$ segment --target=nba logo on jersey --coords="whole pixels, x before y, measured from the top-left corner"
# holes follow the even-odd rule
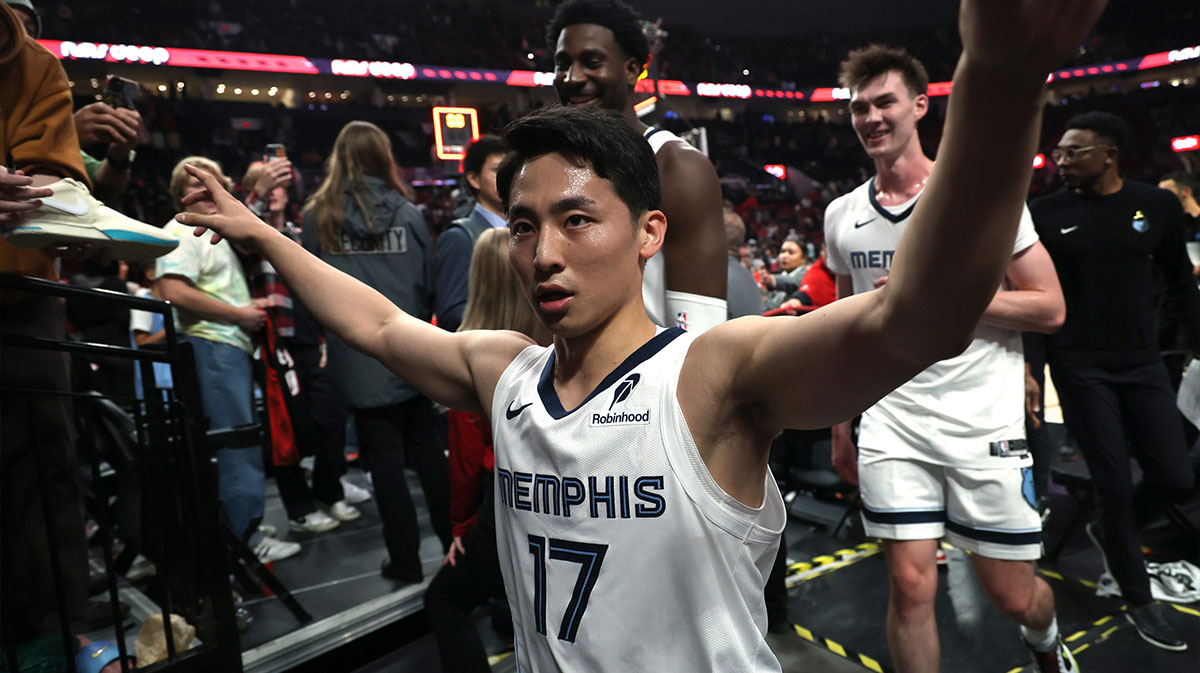
[[[686,312],[678,312],[676,315],[676,322],[677,326],[687,331],[688,327],[687,320],[688,320]]]
[[[1132,221],[1132,228],[1139,233],[1145,233],[1148,229],[1148,223],[1143,212],[1140,210],[1137,210]]]

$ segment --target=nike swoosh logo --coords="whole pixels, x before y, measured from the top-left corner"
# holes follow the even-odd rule
[[[91,656],[94,659],[98,659],[102,653],[111,647],[111,645],[105,645],[105,646],[92,653]]]
[[[511,420],[519,415],[528,407],[532,405],[532,403],[527,403],[515,409],[511,406],[517,401],[514,400],[506,411],[506,416],[507,420]]]
[[[874,217],[869,219],[862,222],[857,223],[853,224],[855,229],[860,228],[878,219]]]
[[[82,216],[87,214],[89,209],[87,204],[83,200],[79,200],[72,204],[67,203],[52,197],[41,198],[43,204],[73,215]]]
[[[1066,228],[1061,228],[1060,231],[1061,234],[1067,234],[1072,232],[1079,228],[1079,225]]]

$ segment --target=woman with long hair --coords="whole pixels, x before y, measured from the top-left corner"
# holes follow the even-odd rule
[[[323,260],[377,290],[410,315],[429,321],[433,308],[433,246],[423,215],[411,202],[392,157],[390,140],[380,128],[365,121],[352,121],[338,135],[327,163],[327,177],[302,210],[302,245]],[[404,476],[405,467],[413,467],[419,477],[435,532],[446,550],[450,543],[448,466],[444,453],[446,437],[444,420],[428,400],[377,361],[359,353],[333,334],[328,335],[328,368],[356,421],[359,443],[372,476],[388,554],[380,570],[386,578],[413,584],[423,579],[419,553],[420,533],[413,503]]]
[[[490,671],[487,655],[470,613],[477,606],[493,599],[493,625],[511,631],[511,621],[497,617],[507,617],[504,586],[498,559],[492,491],[494,458],[491,429],[483,414],[452,410],[448,412],[451,479],[451,517],[454,538],[445,562],[427,589],[423,599],[442,661],[443,670],[463,673]],[[505,227],[485,230],[474,245],[469,272],[467,305],[458,331],[479,329],[510,330],[524,333],[544,345],[552,341],[549,332],[540,324],[508,260],[509,232]]]

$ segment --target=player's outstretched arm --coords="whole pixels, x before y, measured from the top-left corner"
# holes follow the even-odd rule
[[[211,199],[217,206],[217,214],[180,213],[175,218],[182,224],[197,227],[195,235],[200,236],[212,229],[214,243],[221,237],[264,255],[320,323],[356,349],[380,361],[422,393],[447,406],[490,414],[491,393],[502,371],[521,350],[534,342],[520,333],[480,331],[451,334],[403,312],[380,293],[343,272],[329,266],[261,220],[225,190],[208,172],[187,166],[188,172],[202,181],[206,187],[183,198],[184,205]]]
[[[1067,58],[1099,16],[1105,0],[964,0],[959,20],[964,50],[956,71],[940,152],[928,185],[897,250],[887,284],[880,290],[847,298],[802,318],[741,319],[698,338],[681,377],[680,390],[701,398],[705,390],[739,402],[765,434],[780,428],[823,427],[852,417],[932,363],[959,353],[971,340],[975,326],[1000,285],[1010,258],[1031,172],[1031,161],[1039,131],[1046,73]],[[720,411],[680,395],[689,420],[701,411]]]

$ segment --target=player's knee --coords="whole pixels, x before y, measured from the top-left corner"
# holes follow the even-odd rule
[[[912,564],[898,564],[892,569],[890,587],[890,598],[895,608],[902,612],[913,612],[926,610],[932,607],[937,589],[937,577],[936,566],[925,568]]]
[[[1022,622],[1032,609],[1033,603],[1033,592],[1027,587],[1010,584],[999,588],[999,591],[990,592],[995,605],[1008,619]]]

